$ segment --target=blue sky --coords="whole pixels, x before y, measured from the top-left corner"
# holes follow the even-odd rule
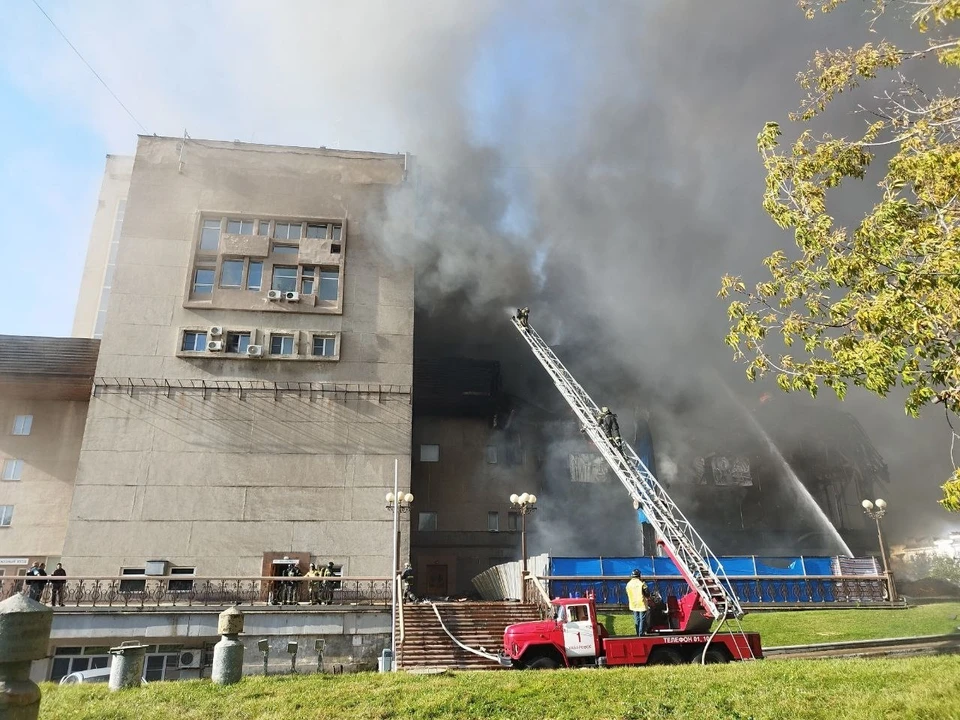
[[[8,73],[1,72],[0,80],[0,218],[5,229],[4,254],[7,264],[6,278],[0,289],[0,334],[69,335],[88,233],[95,208],[99,182],[107,149],[104,138],[59,109],[30,97],[12,83]]]
[[[500,0],[475,0],[437,5],[429,0],[413,0],[399,5],[381,0],[358,0],[349,4],[292,0],[268,7],[253,0],[204,0],[183,14],[182,6],[137,0],[40,0],[42,6],[150,133],[179,136],[186,127],[194,137],[391,151],[417,151],[431,131],[418,120],[425,104],[440,113],[465,115],[463,122],[481,142],[506,143],[512,122],[543,123],[545,143],[565,114],[513,117],[516,107],[564,106],[561,82],[573,81],[573,63],[565,60],[561,35],[540,21],[545,4],[532,0],[528,11],[505,19]],[[139,129],[30,1],[0,6],[0,214],[6,233],[7,280],[0,287],[0,334],[69,335],[106,153],[132,153]],[[519,232],[530,222],[519,205],[511,210],[509,224]],[[326,39],[323,53],[314,53],[318,29],[334,26],[340,30]],[[438,74],[435,58],[443,56],[450,68]],[[224,47],[254,48],[257,52],[229,53]],[[536,82],[543,77],[558,78],[555,84]]]

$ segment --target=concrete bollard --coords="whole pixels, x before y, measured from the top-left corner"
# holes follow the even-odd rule
[[[128,688],[140,687],[142,680],[146,650],[148,646],[140,644],[139,641],[129,641],[110,649],[110,654],[114,656],[110,669],[109,688],[112,691]]]
[[[220,685],[228,685],[238,682],[242,676],[244,646],[237,636],[243,632],[244,622],[244,615],[237,609],[233,607],[227,609],[219,615],[218,626],[218,633],[222,636],[220,641],[215,645],[214,650],[212,677],[213,683]]]
[[[46,657],[52,622],[53,610],[23,595],[17,594],[0,603],[0,720],[34,720],[38,718],[41,695],[39,687],[29,679],[31,661]]]

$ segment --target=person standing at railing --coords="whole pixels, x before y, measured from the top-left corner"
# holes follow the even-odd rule
[[[321,600],[321,604],[333,604],[333,593],[335,581],[328,579],[322,580]],[[336,576],[335,567],[333,561],[329,561],[325,567],[320,571],[320,575],[325,578],[332,578]]]
[[[646,634],[648,626],[648,601],[650,594],[646,583],[642,580],[640,570],[635,568],[631,574],[631,578],[626,585],[626,591],[628,598],[629,609],[633,613],[637,636]]]
[[[312,579],[309,583],[310,604],[321,604],[321,595],[320,582]],[[322,576],[322,573],[317,568],[315,564],[311,563],[309,571],[306,573],[305,577],[313,578]]]
[[[300,583],[294,580],[290,580],[285,583],[286,585],[285,591],[284,604],[298,604],[299,600],[299,595]],[[287,568],[286,575],[289,578],[296,578],[302,575],[298,564],[294,563]]]
[[[43,589],[43,585],[41,581],[34,579],[41,575],[39,562],[34,562],[26,573],[26,577],[31,578],[25,581],[30,599],[39,602]]]
[[[63,596],[63,592],[66,580],[50,580],[51,590],[51,606],[57,606],[64,607]],[[66,572],[61,563],[57,563],[56,569],[52,572],[51,576],[56,577],[66,577]]]

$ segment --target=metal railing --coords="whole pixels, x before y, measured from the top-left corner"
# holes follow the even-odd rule
[[[882,575],[838,576],[804,576],[759,575],[727,578],[728,587],[736,594],[742,605],[753,608],[785,606],[813,606],[822,607],[858,605],[891,605],[888,578]],[[549,584],[551,598],[585,597],[592,592],[598,605],[626,606],[627,600],[625,586],[628,578],[569,576],[548,576],[541,578]],[[683,577],[645,576],[644,581],[664,598],[671,595],[680,597],[689,592],[689,587]]]
[[[281,578],[271,577],[206,577],[125,575],[121,576],[79,576],[54,579],[50,576],[40,578],[21,576],[0,578],[0,601],[20,593],[44,603],[63,607],[93,609],[114,608],[183,607],[220,607],[232,605],[246,605],[280,609],[307,608],[313,605],[326,604],[336,606],[391,606],[391,579],[386,577],[338,577],[331,579],[308,577]]]

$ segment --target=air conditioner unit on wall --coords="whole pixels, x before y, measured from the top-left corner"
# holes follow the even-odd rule
[[[263,346],[259,345],[248,345],[246,352],[247,356],[251,357],[258,358],[263,356]]]
[[[209,333],[211,337],[219,337],[223,335],[223,327],[219,326],[214,326],[209,329]]]
[[[168,562],[165,560],[149,560],[145,562],[145,567],[144,574],[148,576],[162,576],[166,575]]]
[[[267,296],[269,300],[281,300],[284,294],[283,291],[277,290],[269,290]]]
[[[202,650],[198,648],[196,649],[183,650],[179,653],[178,662],[178,669],[195,669],[200,668],[202,657]]]
[[[207,345],[207,350],[210,352],[219,352],[223,351],[223,341],[210,341]]]
[[[284,300],[291,302],[299,302],[300,298],[300,293],[292,291],[284,292]]]

